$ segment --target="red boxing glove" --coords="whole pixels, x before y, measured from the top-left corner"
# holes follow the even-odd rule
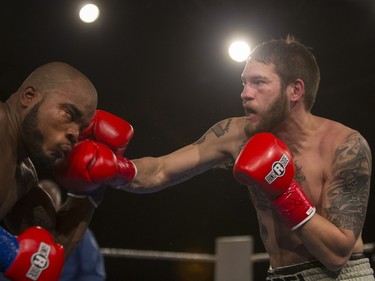
[[[79,141],[87,139],[94,140],[103,143],[112,149],[116,155],[123,155],[126,148],[134,133],[133,127],[126,121],[112,114],[102,110],[97,110],[92,119],[88,127],[80,133],[79,137]]]
[[[250,138],[243,149],[238,156],[234,165],[233,173],[236,180],[243,184],[248,185],[256,184],[261,185],[262,189],[270,199],[275,208],[287,223],[287,224],[293,231],[309,220],[314,214],[316,210],[313,205],[297,182],[293,179],[295,174],[295,169],[291,153],[286,145],[279,139],[269,133],[259,133]]]
[[[64,250],[62,245],[54,243],[54,239],[50,233],[41,227],[30,227],[20,235],[16,237],[18,244],[18,253],[9,268],[5,271],[4,276],[15,281],[28,281],[32,280],[45,281],[57,281],[59,280],[64,263]]]
[[[108,185],[114,187],[123,186],[129,183],[136,175],[136,167],[132,162],[124,157],[115,155],[112,150],[105,145],[101,143],[89,140],[85,140],[77,144],[67,156],[66,161],[58,163],[55,167],[55,177],[59,184],[71,192],[80,193],[88,193],[95,190],[103,185]]]

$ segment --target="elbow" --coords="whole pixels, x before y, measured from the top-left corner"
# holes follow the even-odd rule
[[[337,256],[329,258],[328,258],[323,262],[322,262],[325,267],[330,271],[336,271],[340,270],[344,267],[345,267],[348,261],[350,256]]]
[[[355,245],[355,241],[353,233],[348,231],[349,232],[344,239],[337,238],[334,248],[331,248],[331,251],[326,251],[325,254],[320,256],[321,257],[320,261],[328,270],[333,271],[337,271],[341,269],[346,266],[352,254]]]
[[[328,269],[328,270],[333,272],[336,271],[340,270],[346,265],[347,261],[345,262],[340,262],[334,263],[330,262],[323,265]]]

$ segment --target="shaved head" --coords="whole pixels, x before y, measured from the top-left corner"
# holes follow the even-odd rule
[[[37,68],[26,78],[17,91],[9,98],[7,102],[12,113],[10,117],[14,119],[14,124],[19,124],[20,128],[20,135],[25,148],[24,151],[32,160],[35,166],[41,167],[45,167],[47,174],[55,160],[62,157],[69,146],[73,146],[76,142],[80,131],[84,129],[89,123],[97,108],[97,92],[92,82],[81,72],[68,64],[61,62],[50,62]]]
[[[37,68],[27,77],[19,88],[16,94],[20,95],[29,89],[33,89],[33,93],[37,91],[42,101],[52,95],[65,96],[81,107],[80,109],[84,112],[87,117],[92,117],[97,106],[97,92],[94,85],[92,83],[85,75],[78,70],[67,63],[59,62],[50,62]]]
[[[66,84],[76,80],[80,80],[88,89],[91,88],[96,95],[95,87],[87,77],[75,68],[65,63],[61,62],[52,62],[43,65],[34,70],[25,80],[22,84],[19,90],[20,91],[29,86],[33,86],[40,90],[44,92],[52,90],[58,88],[65,88]]]

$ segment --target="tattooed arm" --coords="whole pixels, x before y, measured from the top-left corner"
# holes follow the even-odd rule
[[[244,120],[241,118],[231,118],[219,122],[212,127],[196,142],[164,156],[158,157],[148,157],[132,160],[135,164],[137,168],[137,174],[135,178],[128,186],[120,188],[127,191],[140,193],[153,192],[178,184],[206,171],[218,164],[224,161],[233,160],[233,151],[239,152],[238,138],[245,137],[244,133],[239,129],[240,123]],[[237,143],[237,150],[235,147]]]
[[[333,161],[332,172],[327,181],[323,194],[323,201],[321,215],[315,215],[312,220],[296,232],[302,240],[306,248],[329,269],[336,270],[345,265],[351,254],[363,251],[363,243],[360,236],[364,224],[369,196],[371,172],[371,152],[369,146],[362,136],[355,132],[350,135],[346,140],[344,144],[337,148]]]

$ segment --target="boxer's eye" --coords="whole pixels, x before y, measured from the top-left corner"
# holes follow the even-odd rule
[[[80,117],[81,119],[82,115],[78,109],[76,107],[69,104],[65,104],[64,106],[63,104],[62,110],[64,110],[67,122],[76,122]]]
[[[73,113],[71,111],[67,110],[65,110],[65,115],[66,119],[70,122],[73,121]]]
[[[264,84],[266,82],[264,81],[259,79],[254,81],[253,80],[253,84],[258,85]]]

